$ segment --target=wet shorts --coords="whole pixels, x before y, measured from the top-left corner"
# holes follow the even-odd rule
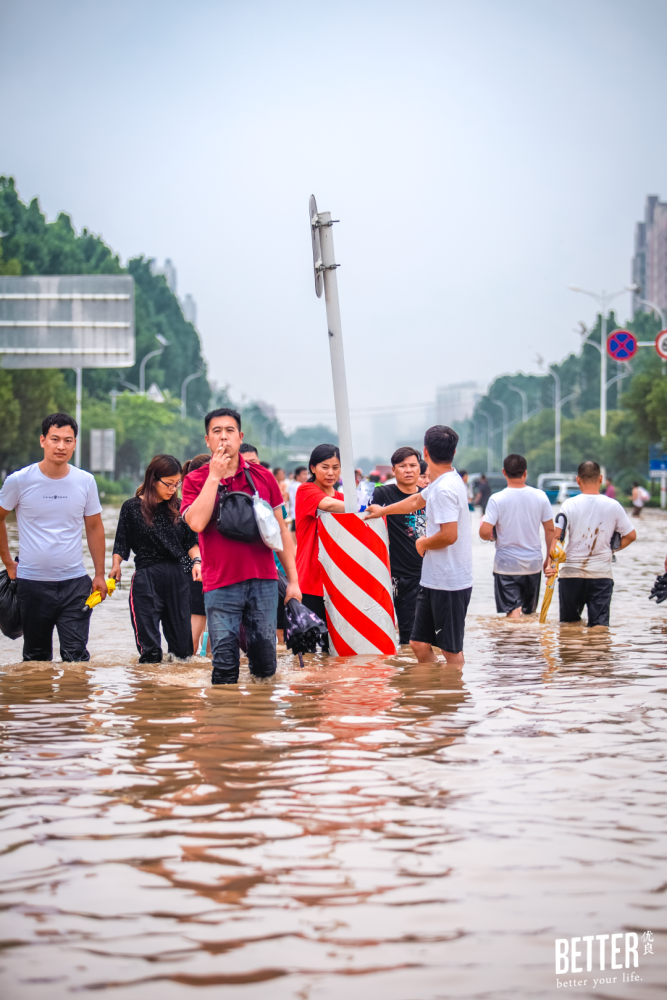
[[[415,619],[410,641],[422,642],[437,646],[447,653],[458,653],[462,651],[466,616],[468,606],[473,588],[454,591],[438,590],[420,586],[416,604]]]
[[[614,583],[612,578],[564,578],[560,577],[558,585],[559,590],[560,622],[577,622],[581,620],[581,613],[586,605],[588,614],[588,627],[609,626],[610,606]]]
[[[519,575],[511,575],[494,573],[494,592],[497,612],[508,614],[520,606],[524,614],[531,614],[535,612],[538,601],[541,582],[541,572],[533,574]]]

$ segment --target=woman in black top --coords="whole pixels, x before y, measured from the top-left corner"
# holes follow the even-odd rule
[[[122,505],[114,543],[112,575],[119,584],[121,577],[121,561],[129,558],[131,549],[135,554],[135,570],[130,589],[130,611],[140,663],[158,663],[162,661],[160,622],[171,654],[181,660],[193,655],[190,610],[189,582],[194,558],[200,562],[197,536],[180,517],[180,502],[177,493],[182,474],[180,462],[171,455],[159,455],[153,458],[146,470],[143,483],[137,490],[136,495]]]

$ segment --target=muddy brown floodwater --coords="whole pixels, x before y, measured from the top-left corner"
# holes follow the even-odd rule
[[[210,688],[210,663],[139,666],[130,628],[126,586],[93,613],[90,664],[20,663],[20,641],[0,640],[3,745],[0,996],[5,1000],[54,1000],[95,991],[119,1000],[176,1000],[193,996],[275,1000],[429,1000],[433,998],[542,998],[563,994],[654,1000],[667,996],[667,841],[666,774],[667,604],[657,607],[646,597],[667,550],[667,516],[649,510],[638,524],[639,541],[618,557],[610,630],[557,625],[557,599],[545,627],[532,618],[513,624],[494,618],[491,547],[474,536],[475,578],[462,674],[444,666],[417,666],[408,651],[389,659],[306,657],[305,670],[283,653],[275,681],[252,684],[245,669],[238,687]],[[639,968],[598,971],[556,976],[554,939],[630,932],[639,934]],[[105,512],[111,538],[117,511]]]

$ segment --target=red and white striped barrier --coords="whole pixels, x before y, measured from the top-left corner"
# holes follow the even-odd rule
[[[360,514],[348,513],[340,514],[321,512],[319,516],[319,559],[321,566],[331,651],[334,655],[391,654],[397,652],[395,621],[388,551],[388,539],[386,525],[381,517],[366,522]]]

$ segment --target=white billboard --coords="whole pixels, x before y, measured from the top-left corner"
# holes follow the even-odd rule
[[[70,275],[60,276],[0,277],[0,352],[2,368],[70,368],[129,367],[135,364],[134,297],[134,279],[127,275]]]

